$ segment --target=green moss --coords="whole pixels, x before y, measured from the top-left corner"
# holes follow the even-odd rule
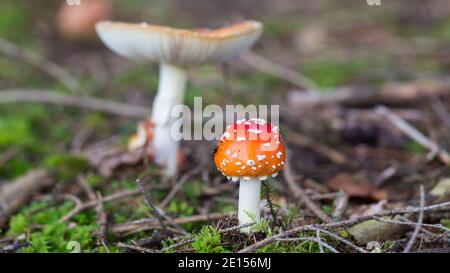
[[[351,81],[356,79],[367,71],[372,65],[370,61],[363,59],[340,61],[334,60],[314,59],[307,62],[302,65],[302,70],[304,74],[315,82],[319,87],[324,88],[329,88],[349,84]]]
[[[289,38],[293,35],[295,30],[295,26],[299,24],[299,19],[296,17],[287,17],[282,20],[277,17],[272,17],[270,18],[264,18],[262,22],[263,22],[264,26],[264,36],[268,38],[282,39],[283,38]]]
[[[0,169],[0,175],[1,175],[9,179],[13,179],[16,178],[21,175],[26,173],[29,170],[33,168],[33,165],[28,161],[19,156],[14,158],[9,161],[1,168]]]
[[[0,120],[0,149],[4,149],[8,148],[12,146],[17,147],[27,147],[32,143],[33,139],[30,122],[26,118],[14,117],[2,117]]]
[[[158,78],[159,73],[155,66],[149,67],[148,65],[144,65],[135,65],[128,70],[122,73],[117,77],[113,79],[111,86],[113,86],[115,91],[119,93],[123,92],[125,90],[129,90],[134,88],[142,90],[149,93],[146,94],[156,94],[157,89],[158,85]]]
[[[204,226],[196,236],[194,242],[191,243],[191,247],[193,248],[196,253],[217,253],[228,252],[221,244],[222,242],[221,235],[218,230],[213,227],[209,226]]]
[[[46,201],[38,201],[23,209],[17,214],[11,218],[8,233],[9,236],[17,236],[23,234],[27,234],[29,246],[21,249],[21,252],[68,252],[68,243],[72,241],[80,245],[82,251],[89,252],[94,246],[92,233],[97,227],[95,217],[95,213],[91,212],[83,212],[78,214],[70,220],[70,224],[66,222],[58,223],[59,219],[68,213],[74,206],[71,202],[65,202],[59,205],[52,204]],[[35,227],[40,225],[40,229]]]
[[[195,201],[200,195],[202,191],[202,186],[201,182],[197,181],[189,181],[183,185],[183,192],[190,200],[191,201]]]
[[[86,158],[69,154],[57,154],[55,155],[51,155],[47,157],[44,161],[44,166],[52,170],[56,171],[59,176],[62,180],[67,180],[75,177],[79,174],[87,170],[89,166],[89,162]]]
[[[30,33],[32,21],[30,19],[34,17],[30,14],[30,10],[26,7],[25,2],[11,1],[2,1],[0,4],[0,36],[8,39],[12,39],[15,41],[22,42],[27,41]]]
[[[414,141],[408,141],[405,146],[406,146],[406,150],[410,152],[416,153],[423,154],[427,153],[427,150],[421,145]]]

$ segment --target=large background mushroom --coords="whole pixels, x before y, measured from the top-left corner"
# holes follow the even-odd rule
[[[178,29],[161,26],[149,25],[145,23],[137,24],[114,22],[101,22],[97,24],[97,32],[104,43],[117,54],[135,61],[160,63],[160,75],[158,91],[153,103],[151,121],[154,126],[154,137],[151,143],[155,156],[156,163],[165,166],[165,175],[170,176],[176,175],[177,169],[177,156],[179,144],[171,134],[171,126],[174,119],[171,115],[171,111],[174,106],[183,102],[187,77],[186,72],[186,67],[193,64],[225,62],[235,57],[253,45],[261,35],[262,29],[262,24],[255,21],[245,21],[245,22],[214,30],[203,29],[195,30]]]

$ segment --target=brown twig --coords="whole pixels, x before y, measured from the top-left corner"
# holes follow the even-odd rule
[[[339,164],[345,164],[348,160],[346,156],[340,152],[330,147],[315,141],[312,139],[302,134],[292,131],[288,131],[287,138],[289,141],[297,145],[307,147],[311,149],[324,156],[333,162]]]
[[[335,199],[333,203],[332,219],[335,221],[337,221],[341,219],[347,207],[349,198],[348,194],[342,191],[340,191]]]
[[[0,155],[0,167],[1,167],[16,156],[18,154],[18,150],[17,149],[13,147],[8,149]]]
[[[0,38],[0,52],[8,56],[18,59],[23,62],[30,64],[46,73],[54,78],[63,84],[67,88],[72,91],[76,92],[80,91],[80,85],[78,81],[67,71],[61,66],[46,59],[40,55],[28,50],[22,48],[7,40],[3,38]]]
[[[107,216],[104,210],[103,206],[102,197],[100,193],[97,193],[97,197],[96,200],[98,200],[98,205],[96,206],[96,210],[98,221],[99,229],[98,227],[97,234],[97,239],[101,245],[105,248],[106,252],[110,253],[109,247],[108,246],[108,242],[106,238],[107,226]]]
[[[334,253],[338,253],[340,252],[330,245],[324,242],[319,238],[321,237],[298,237],[294,238],[280,238],[276,240],[279,241],[289,242],[306,241],[310,241],[314,242],[318,244],[320,249],[320,252],[323,253],[323,247],[328,249],[329,250]]]
[[[402,253],[409,253],[416,240],[420,230],[422,226],[423,221],[424,213],[423,209],[425,205],[425,198],[424,187],[422,184],[420,187],[420,202],[419,207],[420,209],[418,217],[417,224],[410,239],[407,244]]]
[[[303,203],[320,219],[324,222],[327,223],[331,223],[332,219],[328,216],[314,203],[300,186],[295,182],[294,175],[290,166],[290,160],[286,159],[285,167],[283,172],[284,176],[285,179],[290,190],[291,190],[295,197],[299,199],[301,203]]]
[[[338,88],[332,92],[322,93],[307,93],[299,91],[291,91],[288,95],[289,102],[292,106],[306,108],[337,104],[350,107],[365,107],[377,105],[407,105],[425,99],[431,95],[449,95],[449,78],[444,78],[435,80],[406,82],[400,83],[389,83],[385,84],[376,90],[368,86],[346,87]]]
[[[120,242],[115,245],[120,248],[130,249],[132,250],[141,252],[146,253],[155,253],[158,251],[153,250],[143,247],[135,245],[131,245]]]
[[[44,103],[88,109],[131,118],[140,119],[148,117],[150,108],[122,103],[109,101],[102,99],[85,96],[74,96],[46,90],[20,89],[9,89],[11,90],[0,91],[0,104],[24,102]]]
[[[81,200],[77,197],[73,195],[65,194],[61,195],[62,198],[72,201],[75,205],[75,207],[64,216],[60,219],[59,219],[58,223],[62,223],[67,221],[73,217],[81,211],[83,207],[83,204]]]
[[[146,219],[136,220],[131,222],[119,224],[114,225],[110,227],[109,232],[117,234],[121,234],[125,233],[129,234],[133,233],[161,227],[161,225],[158,220],[153,218]],[[173,223],[178,224],[182,224],[198,222],[203,222],[218,219],[235,214],[235,212],[228,212],[226,213],[219,213],[203,214],[191,216],[176,218],[171,221],[165,220],[164,223],[166,225]]]
[[[380,115],[386,118],[389,122],[403,133],[419,144],[430,150],[432,153],[436,154],[441,161],[446,165],[450,165],[450,154],[436,143],[427,137],[407,122],[403,119],[391,111],[386,107],[382,106],[378,106],[375,111]]]
[[[319,89],[318,85],[313,81],[304,75],[294,70],[285,67],[271,61],[257,54],[252,51],[247,51],[246,53],[241,55],[241,59],[249,65],[256,69],[273,76],[277,77],[298,87],[310,91]]]
[[[450,114],[438,96],[434,94],[433,94],[431,95],[430,96],[430,103],[434,112],[436,113],[439,118],[443,123],[445,125],[449,128],[450,128]]]
[[[135,196],[140,194],[140,190],[127,190],[125,191],[121,191],[102,198],[102,200],[94,200],[84,203],[80,206],[77,206],[65,216],[60,220],[62,222],[67,221],[74,216],[80,212],[93,207],[97,206],[99,202],[103,202],[102,203],[118,201]],[[152,185],[152,186],[146,188],[151,189],[167,189],[167,186],[163,185],[160,185],[156,186]]]
[[[165,219],[164,214],[163,216],[160,212],[149,198],[148,193],[145,189],[145,188],[141,180],[139,178],[135,180],[137,181],[136,182],[138,190],[140,191],[144,198],[145,203],[152,209],[152,213],[154,217],[156,217],[160,224],[160,227],[164,230],[162,231],[166,230],[166,227],[164,219]]]
[[[246,253],[255,251],[257,249],[265,246],[276,241],[277,239],[282,238],[296,234],[300,232],[307,231],[317,228],[326,229],[326,230],[346,227],[378,217],[390,216],[394,215],[410,213],[416,213],[422,211],[424,212],[438,210],[450,207],[450,202],[445,202],[439,204],[428,206],[422,208],[418,207],[398,209],[399,210],[393,210],[371,215],[362,216],[357,218],[333,223],[317,224],[306,225],[302,226],[296,227],[273,236],[262,240],[255,243],[239,251],[241,253]]]
[[[271,197],[271,191],[270,187],[267,182],[268,181],[263,181],[263,183],[262,184],[265,190],[265,197],[267,201],[267,203],[269,207],[270,213],[273,219],[277,224],[279,226],[284,227],[284,223],[281,222],[280,219],[279,220],[277,214],[275,211]]]
[[[47,170],[41,169],[38,169],[31,171],[12,182],[4,184],[0,186],[0,227],[6,224],[10,215],[14,213],[18,210],[35,194],[41,190],[54,184],[55,181]]]
[[[199,166],[191,170],[182,176],[180,178],[173,188],[171,190],[160,204],[160,208],[163,209],[169,204],[172,199],[185,183],[191,178],[195,175],[201,172],[204,168],[204,166]]]
[[[80,185],[88,197],[90,201],[94,201],[98,204],[95,207],[97,218],[98,225],[97,236],[98,244],[102,245],[108,253],[110,252],[106,238],[107,224],[107,216],[104,210],[103,205],[102,197],[100,193],[95,194],[88,182],[86,180],[84,176],[79,176],[77,180],[79,185]]]

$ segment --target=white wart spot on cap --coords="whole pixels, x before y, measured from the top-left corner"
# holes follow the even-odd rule
[[[224,139],[229,139],[231,136],[232,135],[228,132],[225,132],[222,137]]]
[[[277,158],[280,159],[283,154],[281,151],[278,151],[276,154]]]
[[[251,166],[252,167],[256,166],[256,165],[255,161],[251,160],[248,160],[246,163],[247,166]]]
[[[251,133],[253,133],[257,135],[262,133],[262,131],[257,129],[248,129],[247,131]]]
[[[263,119],[259,118],[252,118],[251,121],[252,121],[259,125],[265,125],[266,123],[267,122]]]
[[[238,120],[237,119],[236,124],[240,124],[239,125],[247,121],[246,120],[244,117],[244,119]]]
[[[260,161],[264,160],[266,157],[266,155],[256,155],[257,159]]]

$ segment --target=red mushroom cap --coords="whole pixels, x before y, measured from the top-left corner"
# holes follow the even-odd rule
[[[237,177],[243,177],[248,179],[251,177],[258,177],[262,180],[266,179],[268,175],[275,175],[284,168],[285,160],[285,149],[278,127],[274,126],[262,119],[258,119],[254,118],[249,120],[243,119],[227,127],[218,145],[214,158],[216,166],[223,174],[229,177],[233,177],[233,180],[237,180]]]

